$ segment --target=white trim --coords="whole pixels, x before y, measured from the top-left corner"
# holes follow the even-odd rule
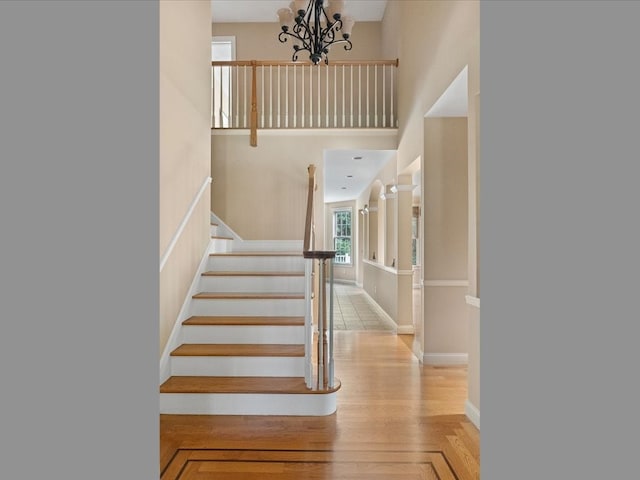
[[[357,281],[353,283],[355,284],[355,286],[359,288],[363,288],[363,283],[358,283]]]
[[[480,430],[480,413],[479,409],[472,404],[468,398],[465,402],[465,414],[474,425]]]
[[[378,308],[378,313],[382,316],[385,321],[390,322],[390,325],[393,325],[394,329],[394,333],[398,333],[397,331],[398,327],[397,323],[367,292],[363,289],[364,295]]]
[[[199,202],[202,195],[206,189],[212,182],[212,179],[209,175],[205,180],[190,205],[190,206],[181,223],[174,234],[163,256],[161,257],[159,270],[161,273],[171,253],[188,222],[196,206]]]
[[[426,365],[464,365],[468,364],[468,353],[423,353],[423,363]]]
[[[344,279],[335,278],[335,275],[334,277],[334,283],[341,284],[351,285],[358,286],[358,285],[354,280]],[[334,263],[334,267],[336,266]],[[342,267],[342,265],[339,266]]]
[[[376,137],[385,136],[397,136],[398,132],[398,128],[369,128],[365,129],[357,128],[341,128],[337,129],[331,128],[303,128],[289,129],[281,128],[279,129],[259,129],[261,136],[315,136],[328,136],[332,137],[339,136],[372,136]],[[211,128],[211,135],[247,135],[250,129],[215,129]]]
[[[389,267],[379,263],[371,261],[372,260],[363,259],[363,263],[370,265],[375,267],[393,274],[397,274],[397,270],[395,268]]]
[[[255,393],[251,394],[225,393],[204,394],[200,393],[160,393],[159,410],[162,414],[245,415],[312,416],[324,416],[333,414],[337,407],[337,391],[325,394],[313,393],[289,394],[267,394]]]
[[[182,322],[190,316],[190,307],[192,300],[192,296],[199,292],[199,282],[202,274],[206,269],[209,257],[209,252],[211,248],[212,241],[210,241],[203,255],[203,257],[194,276],[192,283],[186,295],[181,309],[175,322],[171,333],[166,344],[160,360],[160,385],[171,376],[170,369],[170,352],[179,346]]]
[[[222,227],[223,230],[226,230],[225,234],[229,236],[231,236],[236,240],[244,240],[235,232],[223,221],[214,213],[210,211],[210,218],[212,222],[218,224],[219,227]]]
[[[399,185],[392,185],[390,189],[392,192],[396,193],[399,191],[406,191],[410,192],[414,190],[417,186],[418,185],[412,185],[403,184]]]
[[[468,295],[466,295],[465,298],[467,304],[471,306],[473,306],[479,309],[480,307],[480,298],[474,296]]]
[[[412,325],[398,325],[396,331],[397,334],[409,334],[411,335],[415,333],[414,326]]]
[[[429,287],[468,287],[469,285],[468,280],[424,280],[422,285]]]
[[[371,212],[378,212],[378,208],[377,206],[371,207],[372,206],[368,207],[368,211]]]
[[[240,240],[232,242],[232,252],[255,252],[259,251],[276,252],[283,252],[298,251],[302,252],[303,248],[303,240]]]
[[[397,270],[396,273],[400,276],[413,276],[414,272],[413,270]]]

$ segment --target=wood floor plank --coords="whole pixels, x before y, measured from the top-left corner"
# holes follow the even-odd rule
[[[218,377],[196,376],[172,376],[160,386],[160,393],[261,393],[304,394],[315,393],[320,394],[325,393],[307,389],[304,378],[298,377]],[[341,383],[336,379],[336,385],[332,391],[338,391]]]
[[[411,455],[420,451],[443,452],[430,457],[431,466],[439,473],[437,478],[425,466],[422,477],[444,480],[476,480],[480,469],[480,436],[464,413],[467,396],[467,370],[465,366],[439,368],[421,364],[410,350],[413,342],[389,332],[377,331],[335,331],[335,371],[341,382],[337,397],[337,412],[323,417],[169,415],[160,415],[161,466],[170,462],[172,448],[239,450],[269,452],[286,450],[312,452],[320,450],[328,451],[328,464],[336,475],[314,472],[308,476],[290,476],[297,479],[304,478],[365,478],[360,476],[339,475],[340,460],[367,463],[386,452],[400,460],[413,461]],[[239,473],[236,478],[252,479]],[[298,384],[306,388],[302,379],[297,379]],[[195,388],[206,389],[203,384]]]
[[[304,357],[304,345],[288,344],[278,345],[280,344],[182,344],[171,352],[171,356],[238,356],[277,357]]]
[[[241,276],[243,277],[248,276],[271,277],[304,277],[304,272],[288,271],[206,271],[202,273],[202,276]]]
[[[264,257],[293,256],[301,257],[303,256],[302,252],[298,252],[276,251],[273,252],[257,251],[252,252],[248,251],[237,251],[233,252],[221,252],[213,253],[209,254],[210,257],[214,257],[218,256],[223,257],[239,256],[243,257],[248,256]]]
[[[183,322],[182,325],[201,326],[229,325],[266,326],[304,326],[304,317],[294,316],[288,317],[276,316],[272,317],[244,316],[192,316]]]
[[[268,293],[250,292],[252,293],[244,292],[202,292],[191,296],[195,299],[304,299],[304,293]]]

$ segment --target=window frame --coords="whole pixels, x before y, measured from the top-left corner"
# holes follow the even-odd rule
[[[231,111],[230,107],[234,93],[233,90],[231,67],[221,67],[219,71],[212,70],[211,80],[212,96],[211,115],[213,127],[224,128],[228,128],[232,127]],[[219,44],[226,44],[230,45],[230,58],[221,60],[229,60],[234,61],[236,58],[236,36],[212,36],[211,41],[211,60],[214,61],[214,45]],[[217,116],[213,109],[215,104],[219,104],[220,111]],[[219,95],[221,95],[218,102],[216,101]]]
[[[349,262],[340,262],[336,261],[338,255],[336,255],[336,259],[334,259],[334,265],[345,266],[353,266],[354,263],[353,258],[353,250],[354,252],[353,243],[353,207],[337,207],[332,209],[332,242],[333,248],[337,253],[336,244],[336,240],[340,238],[349,238],[349,254],[348,252]],[[337,236],[337,222],[338,216],[337,214],[343,212],[349,212],[349,231],[350,235],[345,235]]]

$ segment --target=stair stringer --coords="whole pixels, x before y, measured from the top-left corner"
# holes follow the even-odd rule
[[[160,385],[171,376],[170,353],[181,344],[181,336],[182,322],[191,317],[191,310],[192,296],[199,292],[199,287],[202,274],[206,271],[210,254],[213,247],[213,241],[210,241],[206,248],[201,261],[196,271],[192,282],[173,327],[160,359]]]
[[[217,224],[217,234],[223,236],[231,237],[236,240],[242,240],[242,238],[213,212],[211,210],[210,215],[211,222]]]

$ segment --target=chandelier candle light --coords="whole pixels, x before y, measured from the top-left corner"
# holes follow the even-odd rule
[[[289,37],[293,37],[295,42],[293,46],[294,52],[291,61],[297,61],[298,53],[302,50],[307,50],[312,64],[317,65],[323,59],[327,65],[329,48],[332,44],[344,43],[344,50],[352,50],[352,44],[349,39],[355,21],[350,15],[342,15],[344,8],[344,0],[330,0],[326,11],[324,7],[324,0],[293,0],[288,8],[282,8],[277,11],[282,30],[278,38],[283,43],[287,41]],[[337,38],[337,32],[341,32],[342,38]]]

